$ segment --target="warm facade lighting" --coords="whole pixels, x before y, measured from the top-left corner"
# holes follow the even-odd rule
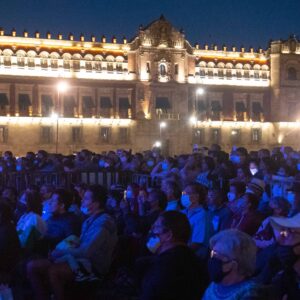
[[[67,84],[65,81],[62,81],[58,83],[57,86],[57,90],[59,93],[63,93],[67,91],[69,88],[68,82]]]

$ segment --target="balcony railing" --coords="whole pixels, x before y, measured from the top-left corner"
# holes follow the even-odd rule
[[[160,120],[180,120],[180,114],[176,113],[178,114],[174,113],[157,113],[157,118]]]

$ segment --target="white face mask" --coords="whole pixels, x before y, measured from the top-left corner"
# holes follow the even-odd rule
[[[258,169],[256,168],[251,168],[249,169],[253,177],[258,171]]]
[[[161,244],[160,238],[157,236],[153,236],[155,237],[150,237],[146,245],[148,249],[151,253],[156,253],[156,252],[160,246]]]
[[[236,196],[234,193],[230,192],[228,192],[227,195],[228,201],[231,202],[235,200]]]

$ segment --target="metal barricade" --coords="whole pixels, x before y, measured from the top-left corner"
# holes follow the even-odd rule
[[[51,185],[58,187],[64,187],[69,189],[74,185],[78,183],[84,183],[88,185],[99,184],[109,188],[113,185],[119,184],[125,186],[132,182],[133,174],[130,172],[90,172],[86,171],[78,172],[38,172],[36,171],[32,172],[0,172],[0,187],[11,186],[16,188],[18,192],[25,190],[28,186],[32,185],[36,185],[40,186],[44,184]]]

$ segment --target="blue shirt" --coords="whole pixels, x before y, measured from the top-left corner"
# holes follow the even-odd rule
[[[192,243],[198,243],[207,245],[208,243],[208,228],[207,230],[208,216],[206,210],[200,205],[196,207],[191,209],[185,209],[182,211],[187,217],[191,226],[192,232],[191,238],[190,241]]]

